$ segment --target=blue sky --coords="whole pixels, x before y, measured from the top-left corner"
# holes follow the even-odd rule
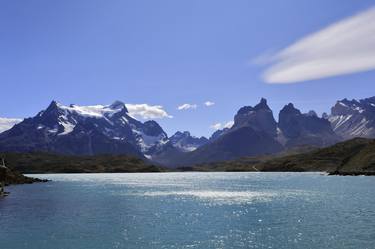
[[[230,1],[207,0],[203,1],[175,1],[71,0],[58,1],[46,0],[0,1],[0,83],[2,95],[0,109],[0,117],[30,117],[46,107],[53,98],[67,105],[71,103],[82,105],[105,104],[118,100],[133,104],[161,105],[170,116],[157,120],[169,135],[178,130],[189,130],[195,135],[210,135],[213,131],[210,125],[229,122],[241,106],[256,104],[262,96],[267,98],[276,118],[283,105],[292,102],[303,111],[313,109],[320,113],[328,110],[339,98],[363,98],[375,95],[374,86],[375,72],[370,70],[366,72],[342,73],[339,67],[337,75],[310,80],[308,77],[295,84],[284,84],[294,79],[269,75],[267,70],[273,66],[255,63],[259,58],[268,57],[281,61],[281,71],[287,62],[295,60],[291,52],[279,57],[280,52],[307,36],[339,21],[365,11],[375,6],[375,1],[338,0]],[[177,110],[183,104],[196,105],[196,108]],[[207,101],[216,103],[208,107],[203,104]],[[275,79],[283,82],[267,82]]]

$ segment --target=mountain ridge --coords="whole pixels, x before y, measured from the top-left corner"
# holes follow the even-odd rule
[[[331,109],[331,114],[323,114],[321,118],[313,111],[303,113],[291,103],[287,104],[280,110],[277,122],[265,98],[261,98],[255,106],[244,106],[239,109],[234,116],[234,122],[231,127],[215,131],[210,138],[192,136],[189,131],[177,132],[170,137],[156,121],[152,120],[141,122],[130,115],[124,103],[120,101],[115,101],[109,105],[101,105],[81,106],[73,104],[67,106],[53,100],[46,109],[39,112],[36,116],[26,119],[0,134],[0,151],[17,152],[44,152],[68,155],[95,155],[106,154],[135,156],[157,164],[175,167],[222,160],[230,160],[245,156],[253,156],[277,154],[283,151],[306,146],[326,147],[341,141],[357,136],[370,138],[375,137],[375,97],[358,100],[339,100]]]

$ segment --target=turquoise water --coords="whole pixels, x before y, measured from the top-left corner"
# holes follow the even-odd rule
[[[53,179],[48,183],[13,186],[7,189],[12,192],[9,197],[0,200],[0,249],[31,248],[35,249],[66,248],[78,249],[83,248],[149,248],[290,248],[375,248],[375,177],[349,177],[327,176],[313,173],[151,173],[149,174],[75,174],[43,175],[39,177]]]

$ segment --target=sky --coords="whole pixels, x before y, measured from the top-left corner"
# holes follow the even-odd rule
[[[375,1],[339,0],[228,1],[210,0],[185,1],[167,0],[150,1],[100,0],[2,0],[0,4],[0,88],[1,92],[0,117],[21,118],[33,116],[54,100],[66,104],[88,105],[109,104],[117,100],[125,102],[140,119],[155,119],[170,135],[179,130],[187,130],[197,136],[208,136],[216,129],[230,125],[237,110],[244,105],[255,106],[262,96],[267,99],[276,119],[279,111],[286,104],[291,102],[304,112],[314,109],[317,113],[328,112],[338,99],[359,99],[375,95]]]

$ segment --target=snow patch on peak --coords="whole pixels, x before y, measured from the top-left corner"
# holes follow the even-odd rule
[[[60,124],[64,127],[64,131],[58,135],[65,135],[71,133],[75,127],[75,124],[73,124],[69,122],[61,122]]]
[[[118,108],[115,108],[111,105],[101,105],[85,106],[72,105],[68,106],[60,106],[60,108],[66,110],[70,112],[74,112],[80,115],[88,117],[102,118],[107,116],[111,117],[110,116],[123,110],[123,107],[119,106],[120,105],[114,106]]]
[[[143,153],[147,152],[150,148],[154,146],[166,144],[169,141],[164,133],[162,133],[156,136],[153,136],[147,135],[143,132],[139,130],[135,129],[133,129],[133,131],[136,135],[137,144],[138,144],[140,148]]]

